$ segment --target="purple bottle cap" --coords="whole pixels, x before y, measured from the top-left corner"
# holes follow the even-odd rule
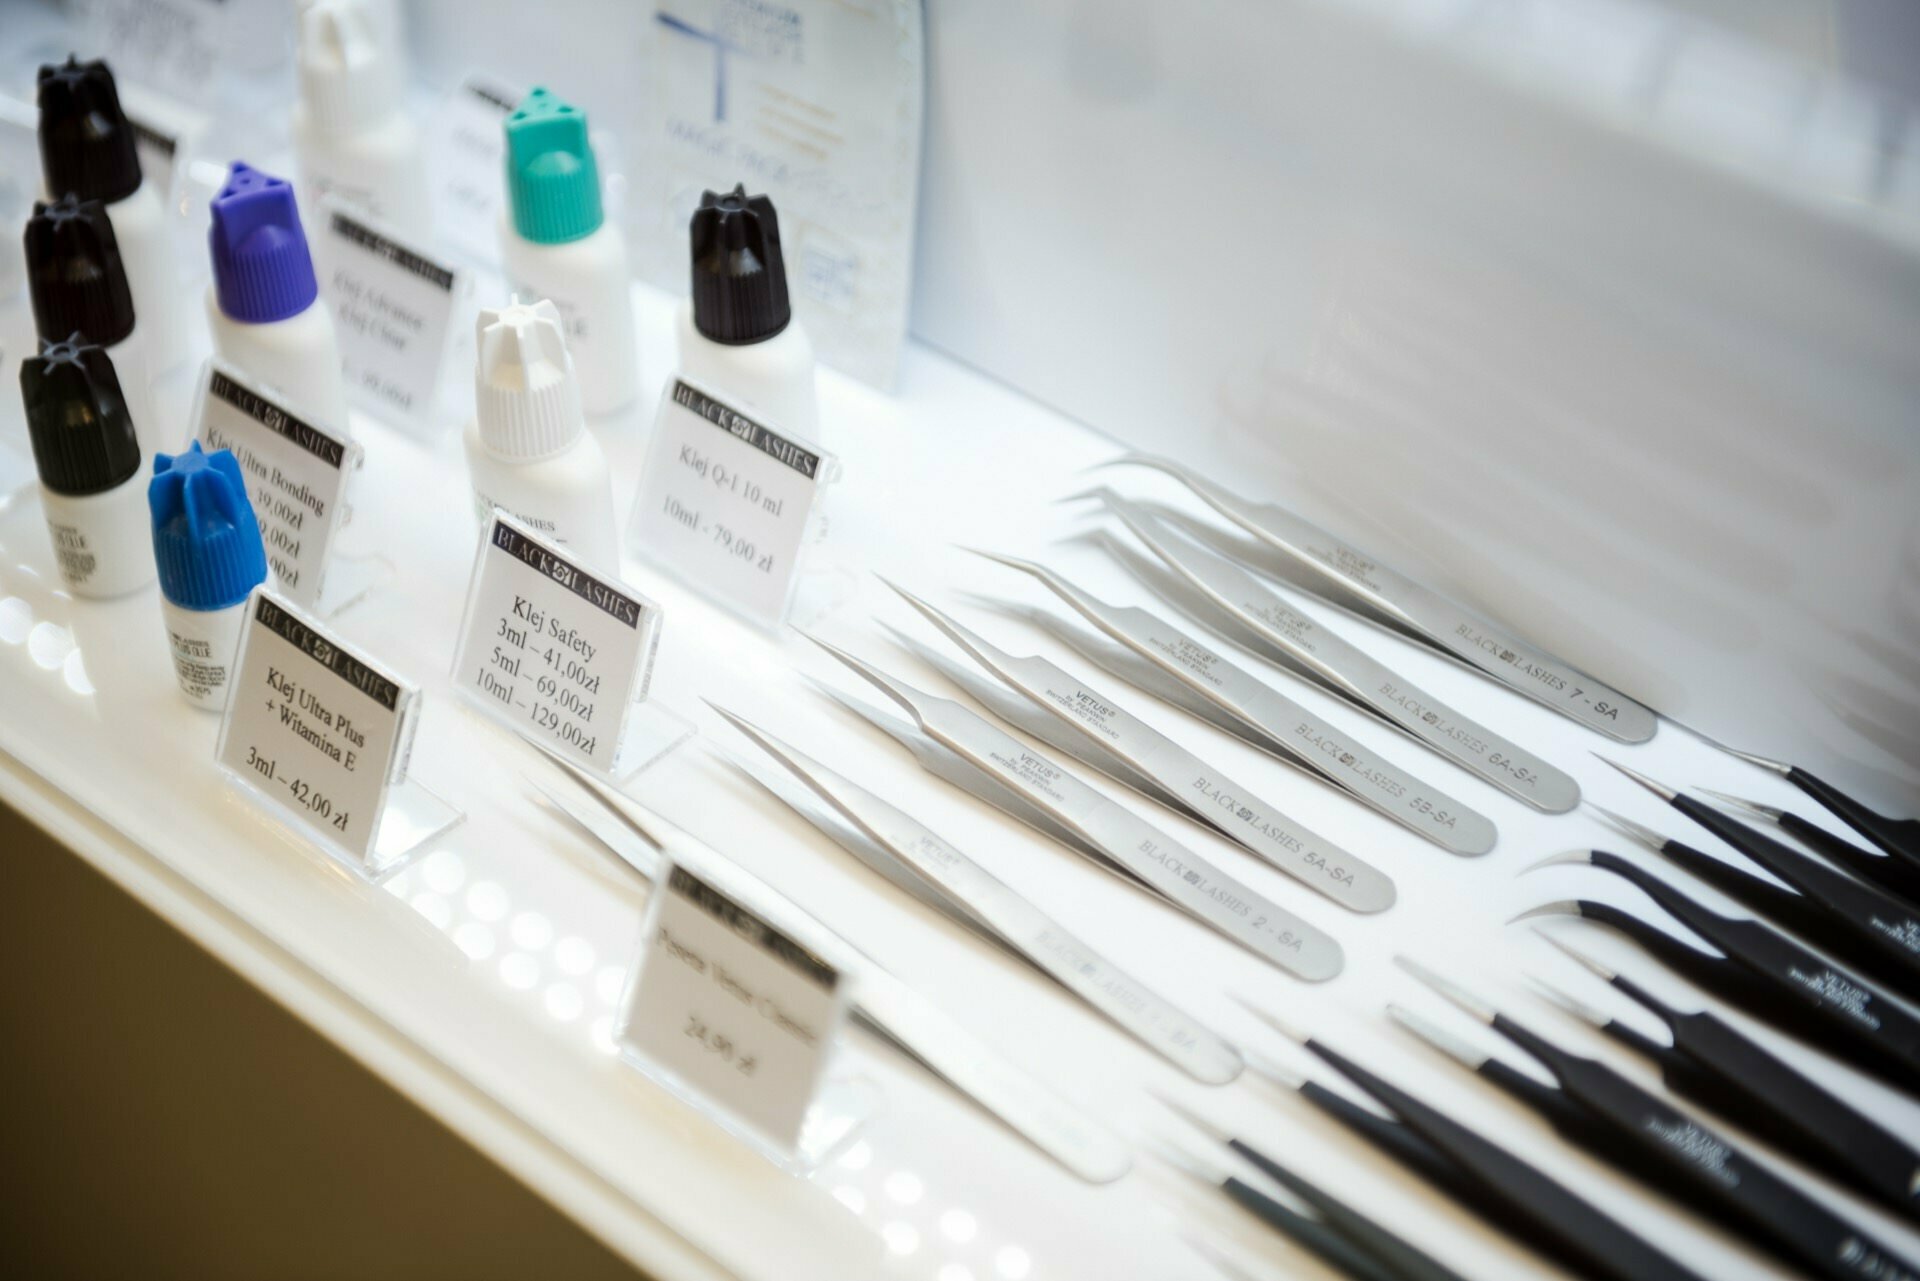
[[[225,184],[210,204],[211,221],[209,241],[218,306],[227,317],[243,323],[268,323],[302,313],[317,297],[317,281],[291,183],[235,161]]]

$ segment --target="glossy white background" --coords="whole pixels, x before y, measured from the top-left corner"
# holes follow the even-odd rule
[[[1231,1205],[1143,1154],[1127,1179],[1101,1189],[1077,1183],[961,1098],[860,1032],[848,1037],[847,1067],[879,1085],[885,1107],[848,1154],[806,1182],[785,1176],[615,1059],[607,1039],[620,982],[637,940],[646,895],[526,786],[544,768],[531,751],[458,699],[447,677],[475,538],[455,434],[432,446],[356,416],[368,457],[349,546],[384,548],[401,564],[397,582],[338,618],[341,631],[427,690],[412,774],[469,816],[386,887],[368,887],[255,811],[211,766],[217,720],[183,704],[168,673],[153,593],[99,605],[58,593],[36,502],[28,495],[0,516],[0,794],[31,812],[65,793],[119,835],[72,843],[128,884],[164,877],[193,908],[169,914],[260,984],[340,1003],[328,1033],[658,1277],[924,1277],[936,1281],[1203,1277],[1182,1227],[1219,1235],[1259,1278],[1329,1275]],[[824,703],[802,671],[866,694],[806,642],[757,633],[629,559],[629,578],[669,611],[653,689],[703,735],[630,784],[632,793],[759,874],[873,954],[959,1022],[1129,1138],[1192,1136],[1145,1092],[1152,1087],[1204,1108],[1476,1278],[1537,1278],[1545,1267],[1290,1098],[1253,1079],[1204,1090],[1014,963],[903,897],[721,763],[708,744],[748,749],[699,699],[721,700],[911,812],[1215,1030],[1296,1067],[1312,1067],[1233,1003],[1235,994],[1265,1002],[1543,1166],[1711,1277],[1789,1274],[1569,1148],[1526,1114],[1387,1023],[1383,1005],[1397,999],[1489,1049],[1498,1046],[1391,966],[1396,950],[1427,960],[1562,1040],[1652,1082],[1646,1067],[1540,1003],[1521,976],[1542,974],[1644,1027],[1648,1023],[1506,917],[1577,892],[1649,910],[1637,892],[1593,871],[1516,872],[1540,857],[1602,836],[1588,816],[1543,817],[1246,655],[1245,665],[1496,820],[1502,840],[1485,859],[1456,859],[1219,733],[1119,686],[1037,634],[966,605],[968,589],[1044,603],[1043,593],[950,547],[967,541],[1046,558],[1108,600],[1161,607],[1085,540],[1079,510],[1055,506],[1113,446],[952,362],[915,348],[897,400],[827,375],[822,410],[849,468],[805,591],[809,626],[932,691],[952,692],[885,640],[870,615],[939,643],[868,571],[887,573],[1015,652],[1043,652],[1397,879],[1401,901],[1379,917],[1350,917],[1212,835],[1095,781],[1253,886],[1337,934],[1349,969],[1320,987],[1300,984],[925,774],[900,748]],[[1588,754],[1609,743],[1412,646],[1309,604],[1307,608],[1436,694],[1572,772],[1597,799],[1680,835],[1688,833]],[[1616,752],[1656,778],[1784,800],[1780,783],[1666,726],[1650,746]],[[1758,1034],[1903,1133],[1920,1131],[1920,1105],[1762,1030]],[[1558,925],[1690,1009],[1699,998],[1597,927]],[[671,300],[637,289],[652,392],[670,362]],[[622,501],[632,492],[640,452],[637,422],[601,425]],[[1920,1256],[1920,1238],[1825,1184],[1813,1186],[1886,1239]],[[253,944],[230,951],[203,917],[228,918]],[[1131,494],[1178,500],[1157,478],[1120,476]]]
[[[1425,576],[1664,711],[1738,746],[1797,761],[1908,811],[1920,800],[1920,123],[1912,107],[1642,0],[1301,0],[1280,4],[980,3],[932,6],[927,160],[914,330],[926,340],[1119,439],[1173,453],[1249,493],[1290,502],[1367,550]],[[1772,5],[1778,23],[1840,21],[1840,4]],[[1911,29],[1883,23],[1920,64]]]
[[[1561,22],[1501,24],[1544,5],[1475,6],[1476,21],[1398,36],[1353,6],[1293,4],[1121,21],[1132,5],[1027,11],[986,3],[936,8],[920,328],[1001,381],[915,346],[894,399],[829,375],[823,383],[827,443],[847,460],[808,616],[825,635],[940,690],[881,639],[870,612],[932,639],[865,571],[886,571],[1014,651],[1036,650],[1114,689],[1052,644],[962,605],[962,588],[1041,594],[947,550],[959,540],[1044,556],[1117,603],[1152,603],[1089,546],[1052,542],[1086,526],[1052,504],[1114,447],[1034,398],[1111,431],[1177,447],[1250,496],[1284,499],[1411,570],[1427,573],[1713,733],[1836,765],[1836,780],[1891,786],[1913,724],[1915,281],[1901,210],[1920,188],[1894,170],[1883,201],[1835,211],[1781,186],[1822,150],[1774,130],[1744,135],[1738,102],[1769,103],[1770,63],[1722,59],[1716,92],[1691,95],[1693,154],[1626,109],[1603,119],[1548,94],[1633,84],[1639,45],[1619,6],[1556,5]],[[456,701],[446,678],[472,546],[464,476],[451,436],[431,448],[359,419],[369,458],[352,537],[401,561],[401,579],[339,626],[429,690],[415,771],[470,819],[386,888],[367,888],[248,809],[211,769],[215,721],[181,704],[166,669],[153,595],[85,606],[58,594],[31,496],[0,515],[0,789],[36,815],[73,800],[98,821],[61,829],[77,847],[657,1276],[1185,1277],[1205,1274],[1177,1235],[1183,1225],[1226,1235],[1256,1276],[1327,1275],[1226,1203],[1149,1160],[1113,1188],[1084,1188],[894,1054],[856,1036],[848,1057],[888,1098],[862,1145],[808,1183],[787,1179],[612,1059],[604,1036],[645,898],[523,786],[532,755]],[[1543,900],[1582,893],[1650,911],[1638,893],[1591,871],[1515,872],[1603,832],[1588,816],[1540,817],[1280,675],[1268,678],[1495,817],[1503,840],[1487,859],[1458,861],[1180,715],[1116,688],[1128,707],[1395,875],[1402,901],[1384,917],[1352,919],[1179,819],[1154,819],[1347,943],[1349,973],[1321,988],[1296,984],[918,771],[905,754],[808,693],[799,670],[854,687],[810,646],[755,634],[636,564],[633,581],[669,607],[657,695],[714,741],[739,745],[697,699],[715,696],[900,804],[1228,1036],[1308,1068],[1229,999],[1253,995],[1515,1148],[1712,1277],[1787,1274],[1611,1173],[1385,1022],[1389,998],[1497,1047],[1390,966],[1399,949],[1429,961],[1566,1042],[1652,1082],[1647,1067],[1538,1003],[1521,980],[1537,972],[1645,1028],[1652,1025],[1505,918]],[[634,792],[832,922],[975,1032],[1130,1135],[1184,1133],[1144,1090],[1177,1092],[1476,1277],[1539,1277],[1545,1266],[1260,1082],[1200,1091],[1092,1015],[869,875],[694,743],[634,782]],[[1329,618],[1379,657],[1574,774],[1600,802],[1704,843],[1587,754],[1605,742],[1402,642]],[[1797,794],[1666,725],[1652,745],[1620,754],[1655,777],[1788,802]],[[1755,1033],[1903,1133],[1920,1133],[1920,1106],[1762,1030]],[[1690,1009],[1700,998],[1597,928],[1558,926]],[[650,396],[671,364],[668,298],[639,290]],[[1541,31],[1583,33],[1558,62],[1467,65]],[[635,483],[637,423],[602,427],[622,502]],[[1816,1182],[1886,1241],[1920,1256],[1920,1237]],[[1871,729],[1840,734],[1820,697],[1839,693]],[[1812,96],[1791,121],[1847,120],[1846,100]],[[1123,478],[1130,493],[1174,499],[1163,481]],[[0,317],[0,344],[17,351],[18,305]]]

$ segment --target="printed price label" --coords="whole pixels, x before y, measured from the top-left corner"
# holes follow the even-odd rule
[[[769,628],[778,627],[785,616],[803,541],[820,484],[837,470],[837,462],[816,447],[738,410],[694,384],[677,377],[668,384],[655,423],[630,522],[629,541],[636,552],[656,562],[710,598]]]
[[[250,596],[216,760],[314,839],[344,849],[362,863],[371,860],[389,790],[403,778],[412,730],[413,688],[336,638],[286,600],[262,588]]]
[[[322,288],[334,315],[350,394],[361,408],[384,420],[423,429],[431,424],[456,308],[466,300],[470,285],[466,275],[415,248],[362,212],[350,211],[330,197],[323,200],[317,256],[322,263]]]
[[[329,553],[345,516],[343,498],[349,474],[360,466],[361,447],[282,403],[277,397],[217,360],[209,360],[196,401],[194,437],[207,449],[230,449],[240,463],[269,559],[280,587],[297,604],[312,607],[320,598]]]
[[[715,886],[679,865],[670,865],[649,906],[637,978],[630,992],[620,1035],[625,1047],[709,1104],[785,1151],[794,1151],[845,1014],[842,975],[833,966]]]
[[[440,236],[479,263],[495,267],[499,261],[498,221],[504,194],[502,174],[505,120],[522,99],[523,91],[508,86],[503,79],[473,72],[463,78],[443,105],[435,121],[430,159],[434,167],[435,215]]]
[[[164,206],[171,207],[177,183],[186,170],[208,122],[206,115],[178,100],[135,83],[120,82],[117,93],[134,134],[144,180],[152,186]]]
[[[255,7],[255,0],[234,4],[219,0],[74,0],[72,6],[82,37],[75,43],[87,52],[84,56],[105,58],[114,69],[117,81],[143,83],[190,100],[205,102],[211,95],[236,26],[246,25],[242,9]]]
[[[587,569],[560,545],[544,539],[514,517],[495,511],[489,520],[478,552],[453,673],[456,684],[468,698],[523,735],[602,772],[615,773],[631,712],[645,699],[663,615],[660,608],[622,583]]]

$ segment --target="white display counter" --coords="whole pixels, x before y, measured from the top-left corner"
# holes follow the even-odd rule
[[[1207,1276],[1182,1230],[1218,1234],[1256,1276],[1323,1275],[1319,1265],[1143,1149],[1130,1176],[1108,1187],[1081,1185],[968,1101],[863,1032],[849,1033],[847,1061],[879,1088],[884,1104],[849,1150],[807,1179],[786,1175],[614,1058],[614,1002],[635,947],[647,893],[525,782],[554,775],[539,755],[455,698],[448,675],[476,535],[456,433],[430,446],[357,417],[367,456],[344,546],[391,556],[398,576],[336,620],[341,632],[427,691],[412,775],[465,811],[467,820],[384,886],[366,884],[256,811],[213,767],[218,719],[187,706],[173,685],[153,590],[108,603],[75,602],[58,590],[36,498],[24,491],[0,516],[0,797],[654,1277],[834,1281],[878,1275],[953,1281]],[[630,558],[628,578],[669,611],[652,691],[701,733],[627,785],[632,794],[772,883],[868,951],[962,1024],[1123,1134],[1199,1140],[1147,1093],[1177,1093],[1476,1279],[1538,1277],[1546,1267],[1289,1096],[1251,1077],[1212,1091],[1194,1085],[1063,993],[887,885],[735,772],[708,745],[747,746],[700,701],[719,700],[894,801],[1225,1035],[1334,1084],[1338,1079],[1258,1025],[1232,998],[1260,1001],[1533,1160],[1709,1277],[1788,1277],[1786,1269],[1568,1147],[1532,1116],[1390,1025],[1383,1005],[1396,999],[1505,1057],[1520,1058],[1391,965],[1396,951],[1429,962],[1564,1041],[1652,1083],[1650,1067],[1544,1005],[1523,983],[1537,973],[1644,1028],[1651,1022],[1507,917],[1546,900],[1582,894],[1653,909],[1615,878],[1577,868],[1514,876],[1537,859],[1605,836],[1592,816],[1535,814],[1326,696],[1247,657],[1245,665],[1494,818],[1500,842],[1482,859],[1454,858],[1270,759],[1091,670],[1039,634],[968,605],[966,589],[1045,600],[1039,589],[951,547],[976,544],[1048,560],[1106,599],[1166,609],[1090,544],[1057,540],[1094,525],[1082,508],[1056,506],[1113,447],[1097,435],[933,353],[911,348],[897,397],[822,375],[824,441],[846,465],[802,595],[809,628],[934,690],[951,690],[888,643],[870,615],[938,641],[869,571],[887,573],[1015,652],[1044,652],[1397,880],[1400,901],[1381,916],[1349,916],[1204,830],[1156,810],[1149,816],[1247,882],[1337,934],[1348,970],[1323,986],[1300,984],[925,773],[904,752],[811,692],[801,672],[853,689],[851,678],[804,640],[756,632]],[[1679,837],[1713,844],[1590,755],[1603,750],[1666,782],[1711,786],[1812,810],[1780,782],[1667,725],[1645,748],[1621,749],[1412,645],[1308,602],[1305,606],[1406,675],[1575,775],[1591,797]],[[622,508],[632,495],[644,423],[672,361],[670,299],[639,288],[647,409],[602,431]],[[1920,1134],[1920,1106],[1736,1014],[1732,1019],[1902,1134]],[[1701,1000],[1637,949],[1594,925],[1549,922],[1687,1009]],[[1796,1170],[1794,1176],[1912,1258],[1920,1235]],[[1147,475],[1118,477],[1128,492],[1177,500],[1172,484]],[[186,373],[161,390],[184,416]]]

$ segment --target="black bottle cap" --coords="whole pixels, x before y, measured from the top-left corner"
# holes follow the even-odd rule
[[[121,108],[113,75],[104,61],[81,63],[72,54],[63,66],[42,65],[38,71],[39,141],[47,190],[56,193],[74,193],[84,200],[118,201],[132,194],[143,180],[133,132]]]
[[[141,471],[142,454],[114,366],[105,348],[85,342],[77,332],[65,341],[43,343],[40,355],[21,361],[20,384],[32,450],[42,483],[50,490],[70,497],[109,491]]]
[[[778,335],[792,319],[776,210],[766,195],[748,197],[742,184],[726,195],[706,191],[690,222],[694,323],[701,334],[721,344],[738,345],[755,343]]]
[[[82,201],[70,194],[52,203],[35,202],[24,238],[33,314],[40,338],[57,341],[77,331],[88,341],[109,347],[132,333],[135,317],[128,282],[106,206],[98,201]]]

